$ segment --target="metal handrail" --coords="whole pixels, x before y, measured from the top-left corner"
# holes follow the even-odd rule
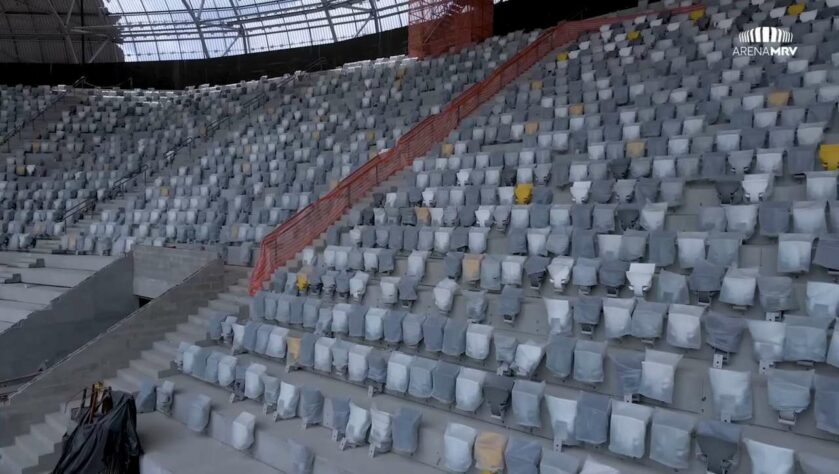
[[[68,88],[58,95],[42,109],[41,109],[26,119],[20,124],[0,138],[0,145],[5,144],[17,135],[27,126],[43,115],[46,111],[50,109],[63,98],[70,94],[71,91],[82,84],[86,83],[86,76],[81,76]]]
[[[204,133],[197,137],[189,137],[180,141],[171,148],[163,153],[165,166],[169,165],[174,161],[178,151],[192,144],[196,138],[206,138],[217,131],[222,123],[231,120],[234,116],[229,115],[220,118],[207,125]],[[150,160],[143,160],[137,168],[115,181],[113,185],[106,190],[105,199],[113,198],[123,192],[123,186],[148,169],[153,164],[159,162]],[[71,219],[94,207],[98,199],[94,197],[90,197],[65,210],[61,221],[66,223]],[[250,113],[253,105],[261,106],[268,101],[268,94],[261,92],[242,104],[242,111],[234,117],[240,116],[244,113]],[[304,68],[302,72],[310,72],[326,62],[326,57],[319,57]],[[297,79],[295,74],[278,84],[278,89]]]

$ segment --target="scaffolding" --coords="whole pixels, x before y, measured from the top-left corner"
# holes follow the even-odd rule
[[[409,55],[418,58],[433,56],[457,50],[482,41],[493,35],[493,0],[411,0],[409,6]]]

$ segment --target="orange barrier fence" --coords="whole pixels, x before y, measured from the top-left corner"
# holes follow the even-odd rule
[[[619,17],[601,17],[578,21],[562,23],[546,31],[533,42],[521,50],[485,79],[466,90],[439,113],[426,118],[401,137],[393,148],[375,156],[344,179],[332,190],[303,209],[264,237],[261,243],[258,257],[252,273],[249,288],[251,296],[260,290],[276,269],[283,265],[325,231],[367,193],[394,174],[411,165],[413,161],[428,152],[434,144],[442,141],[459,125],[460,121],[489,100],[502,89],[555,49],[576,39],[583,32],[595,30],[604,25],[630,20],[644,14],[638,13]],[[668,10],[671,15],[701,9],[701,4]]]

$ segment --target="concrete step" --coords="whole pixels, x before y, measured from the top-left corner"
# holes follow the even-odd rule
[[[117,370],[117,378],[123,380],[120,384],[124,390],[126,389],[133,393],[138,392],[144,382],[150,379],[146,374],[140,372],[136,369],[132,367]]]
[[[166,364],[159,364],[143,358],[139,359],[135,359],[129,362],[129,367],[141,374],[149,381],[156,382],[160,377],[168,368]]]
[[[235,294],[228,291],[228,292],[221,293],[217,296],[223,301],[242,306],[250,305],[250,296],[246,294]]]
[[[196,324],[188,322],[186,323],[182,323],[176,326],[177,330],[176,332],[183,334],[186,336],[194,338],[193,340],[202,340],[206,338],[206,326],[200,326]]]
[[[236,284],[229,287],[228,292],[235,295],[244,296],[250,296],[247,285]]]
[[[7,266],[19,268],[45,268],[45,262],[44,258],[40,257],[32,256],[21,256],[14,261],[7,264]]]
[[[43,422],[34,425],[30,428],[30,432],[35,436],[41,439],[44,443],[56,445],[60,444],[63,438],[63,434],[47,423]]]
[[[57,445],[53,443],[47,443],[31,434],[16,437],[16,445],[36,459],[38,467],[52,465],[57,461],[60,456],[60,451],[56,450]]]
[[[60,411],[58,412],[49,413],[45,417],[45,423],[48,425],[62,436],[69,431],[69,427],[71,424],[69,417],[69,414]]]
[[[16,445],[0,448],[0,461],[4,467],[11,473],[18,474],[31,474],[37,471],[38,465],[37,459],[21,447]]]
[[[175,359],[167,353],[153,349],[142,351],[141,355],[142,359],[154,364],[158,366],[164,367],[168,369],[170,362]]]
[[[235,303],[230,302],[222,299],[214,299],[209,302],[209,307],[226,313],[231,314],[238,315],[240,312],[240,305]]]
[[[208,322],[208,317],[197,314],[193,314],[188,317],[188,322],[195,325],[206,329]]]
[[[0,271],[0,283],[5,283],[9,284],[16,283],[21,283],[21,274],[7,271]]]
[[[153,349],[160,352],[161,354],[165,354],[170,360],[174,360],[177,353],[177,345],[171,343],[166,340],[160,340],[153,343]]]

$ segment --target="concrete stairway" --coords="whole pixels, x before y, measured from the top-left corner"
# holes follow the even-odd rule
[[[175,330],[166,334],[165,338],[154,343],[151,348],[142,352],[140,358],[130,362],[129,366],[118,370],[115,377],[105,380],[105,384],[115,389],[136,393],[145,380],[155,381],[173,374],[170,363],[174,359],[179,342],[199,343],[206,338],[206,322],[209,317],[218,313],[231,314],[245,314],[239,305],[233,304],[227,299],[219,298],[208,302],[207,306],[200,309],[197,314],[191,315],[186,322],[177,325]],[[29,433],[16,437],[14,445],[0,448],[0,474],[34,474],[50,470],[60,456],[62,435],[71,431],[75,427],[69,416],[69,408],[75,405],[68,404],[68,408],[46,415],[43,422],[31,426]],[[229,288],[228,292],[240,296],[247,284],[247,279],[241,279]]]

